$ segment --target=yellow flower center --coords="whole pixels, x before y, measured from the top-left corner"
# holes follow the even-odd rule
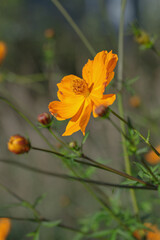
[[[74,79],[73,81],[72,79],[71,87],[73,92],[77,95],[81,95],[88,96],[90,92],[88,88],[88,85],[85,80],[81,79]]]

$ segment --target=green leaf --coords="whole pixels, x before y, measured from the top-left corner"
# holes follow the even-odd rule
[[[143,154],[147,152],[148,152],[148,147],[143,147],[145,148],[141,148],[137,150],[136,154],[138,155]]]
[[[110,234],[112,230],[105,230],[101,231],[98,231],[90,235],[89,236],[89,237],[96,238],[102,237],[106,236]]]
[[[26,233],[26,237],[31,237],[35,236],[35,232],[31,232],[27,234]]]
[[[33,209],[33,207],[30,203],[26,201],[22,201],[21,204],[22,206],[28,208],[29,209]]]
[[[46,194],[45,193],[37,197],[33,205],[34,209],[38,204],[40,204],[42,200],[46,197]]]
[[[89,130],[85,135],[82,140],[82,145],[85,143],[90,133]]]
[[[111,235],[110,240],[115,240],[117,236],[117,229],[113,231]]]
[[[127,86],[128,85],[131,85],[136,82],[139,78],[139,76],[137,76],[133,78],[126,81]]]
[[[150,134],[150,130],[148,130],[148,132],[147,136],[146,141],[149,142]]]
[[[124,239],[130,240],[134,240],[135,238],[128,233],[124,231],[123,231],[120,229],[118,229],[118,233],[122,236],[124,237]]]
[[[47,222],[48,221],[42,222],[43,227],[44,226],[50,228],[55,227],[61,223],[61,220],[55,220],[57,221],[53,221]]]

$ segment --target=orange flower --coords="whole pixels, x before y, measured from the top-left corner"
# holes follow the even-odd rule
[[[7,49],[6,44],[4,42],[0,41],[0,64],[2,62],[6,55]]]
[[[11,223],[9,219],[7,218],[0,218],[0,240],[5,240],[9,232],[11,227]]]
[[[15,136],[11,136],[8,143],[8,150],[16,154],[20,154],[28,152],[30,149],[30,145],[29,141],[25,138],[19,135],[13,135]]]
[[[145,236],[145,239],[148,240],[160,240],[160,232],[156,225],[152,225],[151,223],[144,223],[144,226],[152,230],[150,231],[151,230],[142,229],[134,231],[133,236],[138,240],[143,240]]]
[[[80,130],[82,131],[83,135],[85,135],[85,130],[87,125],[90,118],[91,112],[93,112],[93,116],[97,118],[97,114],[95,112],[96,107],[100,105],[107,107],[112,104],[116,98],[116,94],[109,94],[103,95],[105,88],[115,76],[113,71],[116,65],[118,59],[117,55],[111,52],[103,51],[97,54],[93,60],[88,60],[87,64],[83,67],[82,74],[83,79],[74,75],[70,75],[66,76],[62,79],[61,83],[57,84],[59,90],[57,94],[60,101],[54,101],[49,104],[49,110],[53,116],[57,118],[57,120],[63,120],[71,118],[67,126],[63,136],[67,136],[72,134]]]
[[[152,150],[145,155],[145,160],[149,163],[154,165],[159,163],[160,161],[160,157],[156,155],[154,151]],[[159,153],[160,152],[160,145],[156,147],[156,149]]]
[[[55,31],[51,28],[47,29],[46,29],[44,33],[45,37],[48,38],[53,38],[55,34]]]
[[[145,226],[151,229],[153,231],[147,231],[147,232],[146,236],[147,240],[160,240],[160,231],[157,227],[156,225],[153,225],[149,223],[145,223]]]
[[[135,95],[131,97],[130,97],[129,101],[130,105],[134,108],[138,108],[140,106],[141,102],[141,100],[139,96]]]

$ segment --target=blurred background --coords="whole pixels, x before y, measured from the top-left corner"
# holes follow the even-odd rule
[[[37,125],[37,115],[43,112],[48,112],[48,105],[50,101],[56,100],[57,84],[65,75],[74,74],[81,77],[82,69],[87,60],[93,58],[80,39],[53,3],[49,0],[0,0],[0,40],[7,45],[7,54],[0,66],[0,95],[7,98],[32,120]],[[148,34],[151,39],[155,39],[155,47],[159,52],[160,17],[159,13],[160,1],[138,0],[127,1],[125,20],[124,59],[124,80],[136,79],[133,84],[124,86],[124,97],[125,115],[130,117],[134,123],[146,135],[147,129],[151,129],[151,138],[154,145],[159,145],[160,103],[159,93],[160,85],[160,57],[151,49],[143,50],[135,40],[133,25],[135,23]],[[25,199],[32,202],[39,196],[45,192],[46,197],[38,207],[43,216],[54,220],[61,219],[70,225],[76,226],[78,219],[95,212],[99,206],[86,191],[80,183],[53,178],[27,171],[0,162],[0,180]],[[118,54],[118,33],[120,17],[120,0],[67,0],[59,0],[78,25],[96,52],[107,50]],[[46,144],[28,124],[4,102],[0,101],[0,159],[14,160],[47,170],[52,170],[60,173],[69,172],[60,160],[48,154],[31,151],[27,154],[18,157],[7,151],[7,143],[10,136],[18,133],[29,138],[34,146],[48,148]],[[123,158],[120,135],[107,120],[95,119],[91,118],[87,128],[90,133],[83,150],[91,157],[118,169],[124,170]],[[9,216],[30,217],[30,212],[21,207],[13,208],[9,205],[17,201],[1,188],[0,193],[0,208],[1,215]],[[27,239],[26,234],[35,230],[37,225],[25,222],[13,221],[11,233],[7,239]],[[62,240],[73,239],[73,233],[59,228],[47,229],[43,228],[39,239],[49,239]],[[118,182],[122,180],[114,175],[97,171],[92,178],[113,182]],[[83,137],[79,131],[70,137],[63,137],[63,141],[70,142],[75,140],[80,144]],[[60,137],[64,131],[67,121],[59,123],[55,121],[54,130]],[[41,129],[43,133],[55,147],[60,148],[56,140],[45,129]],[[113,191],[107,188],[103,189],[111,196],[121,194],[126,196],[128,192],[124,190]],[[116,94],[116,76],[107,92]],[[131,204],[124,196],[124,204]],[[117,111],[116,101],[112,107]]]

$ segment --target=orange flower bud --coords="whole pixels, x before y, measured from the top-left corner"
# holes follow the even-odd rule
[[[7,236],[10,231],[11,227],[11,223],[10,219],[6,218],[0,218],[0,240],[5,240]]]
[[[47,125],[51,122],[51,118],[49,114],[45,112],[39,115],[38,116],[37,120],[39,120],[37,121],[43,125]]]
[[[152,150],[146,154],[145,155],[145,160],[149,163],[153,165],[160,163],[160,157],[156,155],[156,153]],[[156,149],[159,153],[160,152],[160,145],[156,147]]]
[[[136,96],[132,96],[129,100],[130,105],[134,108],[138,108],[140,106],[141,102],[141,101],[140,97],[135,95]]]
[[[51,27],[50,29],[46,29],[44,33],[45,37],[48,38],[53,38],[55,34],[55,32]]]
[[[102,117],[106,114],[107,110],[107,107],[103,105],[98,106],[95,110],[95,112],[98,116]]]
[[[29,141],[25,138],[19,135],[13,135],[15,136],[11,136],[8,143],[8,150],[16,154],[20,154],[28,152],[30,149],[30,145]]]
[[[0,42],[0,64],[2,62],[6,55],[7,51],[7,47],[5,43],[1,41]]]

